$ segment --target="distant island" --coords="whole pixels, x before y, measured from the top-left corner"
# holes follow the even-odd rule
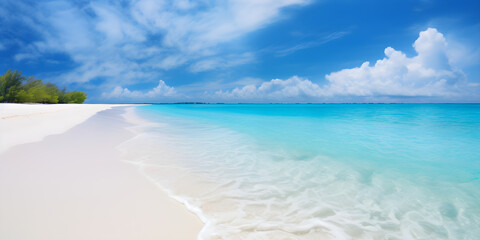
[[[68,93],[64,87],[61,91],[55,84],[49,83],[44,83],[40,80],[30,77],[22,76],[22,73],[16,70],[14,71],[9,70],[2,76],[0,76],[0,103],[43,103],[47,104],[66,103],[83,103],[87,97],[86,93],[79,91],[70,91]]]

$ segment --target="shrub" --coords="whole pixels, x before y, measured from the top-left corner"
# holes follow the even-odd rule
[[[78,91],[67,92],[65,88],[60,91],[56,85],[51,83],[43,83],[42,80],[35,79],[32,77],[27,78],[21,75],[21,72],[8,70],[3,76],[0,76],[0,102],[25,103],[83,103],[87,97],[86,93]]]

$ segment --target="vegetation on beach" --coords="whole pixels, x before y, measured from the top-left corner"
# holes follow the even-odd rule
[[[0,76],[0,102],[15,103],[47,103],[51,104],[58,103],[83,103],[87,97],[86,93],[78,91],[73,91],[67,92],[64,87],[61,91],[55,84],[49,83],[44,83],[40,80],[30,77],[22,76],[22,72],[8,70],[3,76]]]

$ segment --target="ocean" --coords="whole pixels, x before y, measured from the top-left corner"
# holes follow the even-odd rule
[[[143,174],[156,183],[172,197],[183,203],[206,223],[198,239],[454,239],[479,239],[480,232],[480,105],[473,104],[172,104],[168,105],[148,105],[136,107],[136,114],[152,123],[136,127],[137,135],[120,146],[125,161],[138,165]]]

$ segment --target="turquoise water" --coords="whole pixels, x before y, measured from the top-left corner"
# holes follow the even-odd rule
[[[136,107],[138,115],[156,124],[142,127],[138,136],[124,145],[129,161],[140,165],[144,173],[197,214],[207,223],[199,238],[204,239],[478,239],[480,232],[480,105],[470,104],[341,104],[243,105],[151,105]]]

